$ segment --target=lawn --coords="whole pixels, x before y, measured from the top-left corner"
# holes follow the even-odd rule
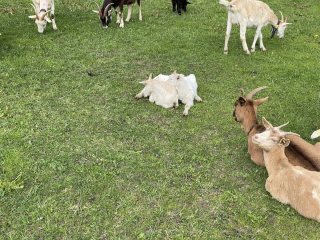
[[[247,152],[246,136],[232,117],[233,105],[243,87],[246,92],[260,86],[268,86],[258,97],[269,96],[269,100],[259,108],[259,117],[264,116],[273,124],[278,125],[290,121],[285,130],[296,132],[309,141],[311,133],[320,127],[320,5],[318,0],[266,1],[277,14],[280,9],[292,24],[287,29],[284,39],[270,39],[270,25],[264,28],[264,43],[268,52],[257,51],[249,57],[243,53],[239,36],[239,27],[234,26],[229,43],[229,55],[223,55],[227,11],[214,0],[193,0],[186,13],[179,16],[171,12],[171,1],[150,0],[142,2],[143,22],[138,22],[138,10],[134,6],[132,20],[121,30],[115,23],[115,17],[108,31],[102,29],[97,16],[91,11],[97,7],[93,0],[56,0],[56,18],[58,31],[54,32],[50,24],[43,35],[38,33],[34,21],[27,17],[33,14],[30,1],[20,0],[10,1],[0,0],[0,235],[1,239],[320,239],[319,223],[304,218],[291,208],[274,200],[264,187],[267,176],[266,169],[253,164]],[[176,109],[165,109],[150,103],[145,99],[135,101],[134,96],[144,87],[138,82],[148,78],[148,74],[168,74],[175,70],[185,74],[194,73],[197,78],[199,96],[204,100],[190,109],[188,117],[182,117],[183,105]],[[247,30],[248,46],[252,43],[254,30]]]

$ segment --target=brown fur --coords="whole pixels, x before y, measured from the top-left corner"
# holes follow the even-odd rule
[[[269,176],[266,181],[265,186],[266,190],[272,195],[272,197],[285,204],[289,204],[302,215],[305,217],[320,221],[320,173],[308,170],[299,166],[293,166],[289,161],[284,148],[289,145],[290,141],[287,137],[286,133],[276,129],[276,130],[270,128],[266,130],[271,134],[268,136],[262,136],[267,132],[253,136],[255,141],[263,150],[266,167]]]

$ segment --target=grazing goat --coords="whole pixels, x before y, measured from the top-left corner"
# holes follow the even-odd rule
[[[173,12],[176,12],[177,11],[180,16],[181,14],[181,8],[185,13],[187,10],[187,5],[191,3],[186,0],[172,0],[172,8]]]
[[[177,91],[175,86],[173,82],[157,77],[153,79],[152,80],[152,76],[150,73],[149,79],[140,83],[144,85],[146,85],[145,86],[141,92],[135,96],[138,100],[139,99],[143,97],[149,97],[149,101],[165,108],[178,107],[178,96]]]
[[[234,106],[233,116],[237,122],[239,122],[247,136],[248,152],[251,156],[251,160],[258,165],[265,166],[265,160],[264,162],[263,152],[257,145],[253,144],[252,140],[252,136],[265,130],[264,126],[258,123],[257,116],[257,107],[267,101],[268,97],[263,98],[254,100],[253,98],[255,94],[256,94],[267,87],[260,87],[253,90],[244,97],[243,89],[241,95],[235,103]],[[320,168],[316,168],[312,163],[312,161],[300,152],[304,152],[304,148],[297,148],[291,145],[286,149],[286,154],[288,157],[291,164],[303,167],[304,168],[315,171],[320,171]],[[302,138],[298,138],[291,143],[297,142],[297,140]],[[305,140],[301,140],[300,142]]]
[[[247,54],[250,54],[247,44],[246,39],[246,28],[255,26],[256,30],[253,42],[251,48],[251,52],[254,52],[256,44],[258,37],[260,40],[260,50],[266,51],[262,38],[263,38],[261,29],[268,24],[272,25],[272,37],[276,34],[280,38],[284,38],[284,32],[286,28],[289,23],[287,23],[287,18],[284,20],[282,13],[280,12],[282,17],[280,21],[278,18],[270,8],[268,5],[263,2],[256,0],[233,0],[229,2],[225,0],[219,0],[219,3],[227,7],[228,13],[227,27],[225,39],[224,52],[226,54],[228,54],[228,43],[230,36],[232,24],[240,24],[240,38],[242,43],[243,49]]]
[[[112,8],[115,9],[117,16],[117,22],[115,23],[119,24],[120,28],[124,28],[123,13],[123,7],[124,5],[128,5],[128,13],[127,17],[125,21],[128,22],[130,21],[132,12],[132,6],[136,1],[139,7],[139,20],[142,21],[141,2],[140,0],[104,0],[104,1],[101,8],[98,7],[99,11],[93,10],[93,12],[98,13],[103,28],[107,29],[109,25],[111,22],[112,16],[111,18]]]
[[[57,26],[56,25],[54,12],[55,10],[54,4],[54,0],[33,0],[33,4],[31,4],[35,12],[35,15],[29,16],[29,18],[34,19],[36,24],[38,28],[38,33],[43,33],[46,27],[47,23],[47,22],[52,23],[53,30],[57,30]]]
[[[189,110],[194,104],[193,100],[200,102],[203,100],[198,96],[197,91],[198,86],[197,85],[196,78],[194,74],[191,74],[187,76],[185,76],[182,74],[177,74],[176,71],[170,75],[170,79],[169,80],[174,82],[175,85],[177,90],[179,99],[185,106],[183,113],[183,115],[187,116]]]
[[[285,153],[285,147],[289,146],[290,140],[286,137],[295,133],[281,131],[281,127],[287,125],[285,124],[278,127],[274,127],[267,121],[263,118],[263,123],[266,129],[263,133],[255,134],[251,140],[261,148],[262,148],[268,175],[265,185],[266,190],[272,195],[272,197],[285,204],[289,204],[302,215],[307,218],[308,218],[320,221],[320,173],[309,171],[301,167],[291,165]]]

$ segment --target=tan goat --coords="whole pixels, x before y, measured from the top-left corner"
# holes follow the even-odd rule
[[[307,218],[308,218],[320,221],[320,173],[307,170],[299,166],[293,166],[289,161],[285,153],[285,147],[289,146],[290,140],[286,137],[295,133],[285,132],[279,129],[287,124],[285,124],[278,127],[274,127],[267,121],[263,118],[263,124],[266,129],[263,133],[255,134],[252,138],[253,142],[263,149],[263,152],[266,168],[268,172],[268,177],[265,184],[265,188],[272,196],[272,197],[285,204],[289,204],[302,215]]]
[[[248,152],[251,156],[251,160],[258,165],[265,166],[263,152],[257,145],[253,144],[252,140],[252,136],[265,130],[264,126],[258,123],[257,116],[257,107],[265,102],[269,98],[267,97],[263,98],[254,100],[253,98],[255,94],[256,94],[267,87],[260,87],[253,90],[245,96],[244,95],[243,90],[241,95],[235,103],[233,115],[236,121],[240,123],[243,129],[247,136]],[[302,154],[294,147],[290,145],[285,151],[290,163],[296,166],[300,166],[309,170],[318,171],[320,170],[320,167],[316,168],[310,161],[309,159]],[[292,142],[294,143],[298,142],[299,143],[303,141],[307,142],[297,136],[296,139]],[[304,151],[303,147],[297,149]],[[297,140],[301,139],[302,140],[299,142]],[[294,145],[299,145],[298,143]]]

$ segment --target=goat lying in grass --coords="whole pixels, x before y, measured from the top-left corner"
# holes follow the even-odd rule
[[[287,124],[278,127],[274,127],[267,121],[263,118],[263,124],[266,129],[263,133],[255,134],[251,140],[261,148],[262,148],[268,175],[265,185],[266,190],[272,195],[272,197],[285,204],[289,204],[302,215],[307,218],[308,218],[320,221],[320,173],[318,172],[309,171],[299,166],[294,166],[289,162],[284,149],[289,146],[290,140],[286,137],[295,134],[290,132],[285,132],[280,129]]]
[[[178,98],[185,106],[183,113],[184,116],[188,115],[190,109],[194,104],[193,100],[202,101],[202,100],[197,94],[197,84],[195,75],[193,74],[186,76],[179,74],[175,71],[170,75],[165,75],[161,74],[153,79],[149,79],[146,81],[142,82],[145,86],[143,90],[138,94],[137,93],[136,98],[149,97],[149,101],[154,102],[158,105],[167,108],[173,107],[177,107],[176,97],[174,93],[174,90]]]
[[[224,0],[219,0],[219,3],[227,7],[228,13],[227,27],[225,39],[224,52],[226,54],[228,54],[228,43],[230,36],[232,24],[240,24],[240,38],[242,43],[243,49],[247,54],[250,54],[247,44],[246,39],[246,31],[247,27],[256,27],[256,31],[253,42],[251,48],[251,52],[254,52],[256,44],[258,37],[260,40],[260,50],[266,51],[262,38],[262,27],[263,27],[271,23],[272,27],[272,37],[276,34],[279,38],[283,38],[286,26],[291,23],[287,23],[287,18],[284,20],[282,13],[280,12],[282,17],[280,21],[278,18],[270,8],[268,5],[261,1],[255,0],[232,0],[231,2]]]
[[[201,103],[202,99],[198,96],[197,92],[197,88],[198,88],[195,75],[193,74],[187,75],[189,76],[185,76],[182,74],[177,74],[176,71],[170,75],[169,81],[173,81],[175,85],[177,90],[179,100],[184,104],[185,104],[185,109],[184,107],[183,115],[188,115],[188,113],[189,109],[193,106],[194,102],[193,101],[195,100]]]
[[[258,106],[264,103],[269,97],[254,100],[253,98],[255,94],[256,94],[267,87],[260,87],[253,90],[245,96],[243,92],[235,103],[233,115],[236,121],[240,123],[247,136],[248,152],[251,156],[251,160],[258,165],[265,166],[265,160],[264,162],[263,152],[257,145],[253,144],[252,140],[252,136],[265,130],[264,126],[258,123],[257,116],[257,110]],[[311,160],[309,158],[309,153],[305,154],[304,148],[305,144],[298,148],[297,145],[300,146],[301,143],[306,142],[302,139],[297,137],[291,143],[299,143],[294,145],[291,144],[286,150],[286,154],[288,158],[290,163],[296,166],[300,166],[309,170],[320,171],[320,167],[315,167],[318,165],[313,165]],[[299,138],[301,140],[298,142]]]
[[[149,97],[149,101],[165,108],[178,107],[178,95],[175,84],[170,81],[164,79],[159,77],[152,79],[152,74],[150,74],[149,79],[145,81],[139,82],[145,86],[141,92],[135,96],[138,100],[139,99],[143,97]]]

